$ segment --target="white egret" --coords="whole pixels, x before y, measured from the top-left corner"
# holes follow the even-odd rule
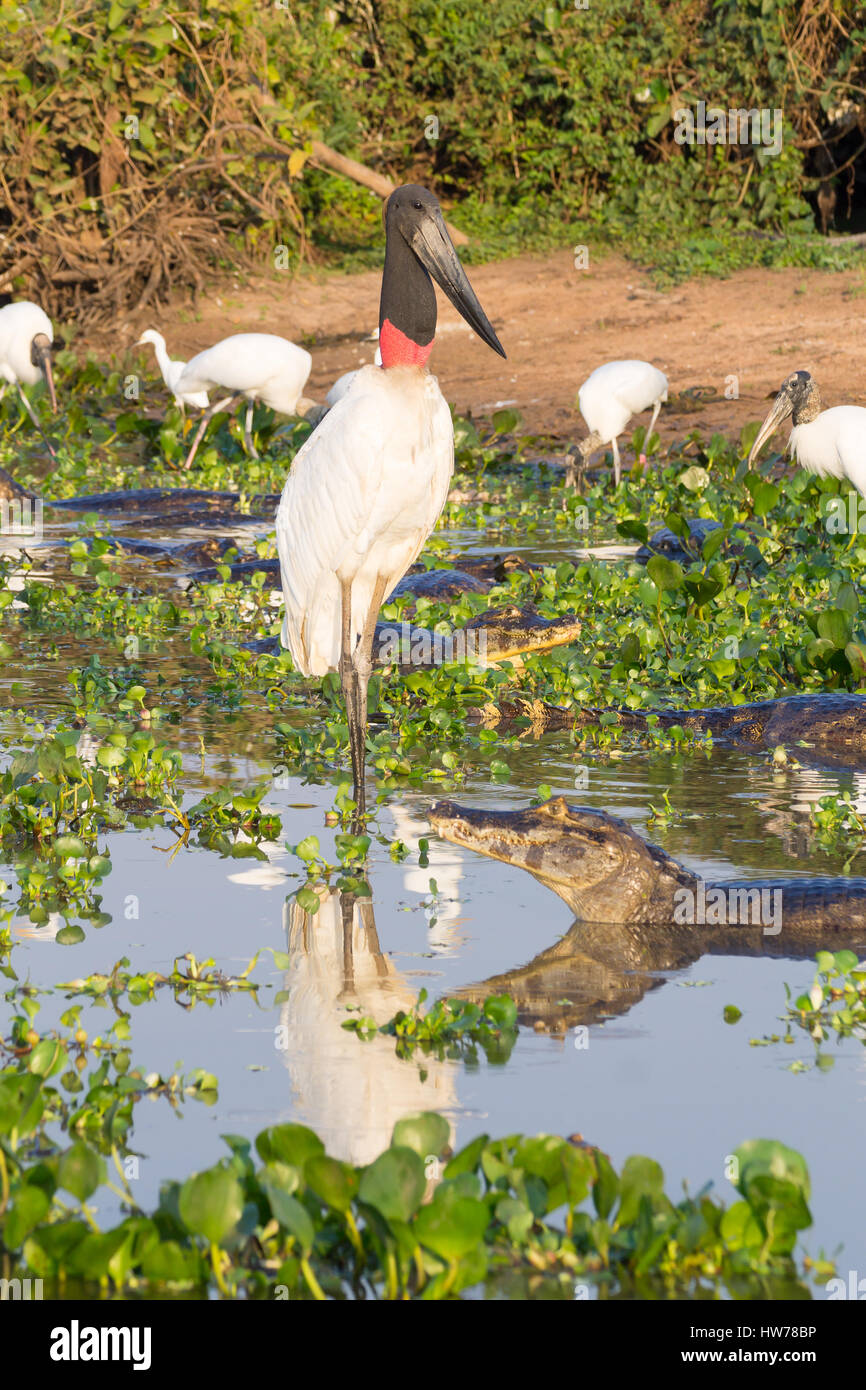
[[[361,367],[345,396],[330,411],[293,460],[277,512],[276,529],[285,605],[282,640],[303,676],[319,676],[338,669],[347,708],[357,818],[365,809],[364,770],[368,687],[375,623],[382,603],[419,554],[445,503],[453,467],[453,431],[450,411],[435,379],[424,369],[435,336],[437,309],[431,275],[480,338],[504,357],[504,351],[469,282],[448,235],[436,197],[421,186],[403,185],[392,193],[385,206],[386,250],[380,302],[380,345],[383,367]]]
[[[809,372],[802,370],[793,373],[783,382],[774,402],[755,439],[748,460],[750,466],[764,444],[787,418],[792,417],[792,427],[787,450],[805,470],[817,475],[848,479],[861,494],[866,496],[866,407],[848,405],[822,410],[819,390]]]
[[[233,409],[242,398],[247,401],[244,430],[244,442],[249,454],[257,459],[251,431],[254,405],[258,400],[280,414],[292,415],[296,410],[312,366],[311,356],[306,350],[277,335],[258,333],[244,333],[230,336],[192,358],[178,375],[175,390],[182,394],[223,390],[229,393],[208,408],[202,417],[184,466],[190,467],[207,426],[214,413]]]
[[[602,445],[612,445],[614,463],[615,485],[620,484],[621,464],[617,440],[632,416],[651,408],[653,412],[646,438],[651,436],[662,404],[668,398],[668,381],[665,374],[648,362],[632,359],[608,362],[595,369],[580,387],[578,398],[579,409],[590,431],[589,436],[578,445],[584,462]]]
[[[333,407],[348,391],[355,379],[360,368],[345,372],[334,383],[326,395],[326,403],[328,407]],[[381,348],[377,347],[374,358],[374,365],[378,367],[382,366]]]
[[[52,412],[56,413],[57,407],[51,360],[53,337],[52,323],[41,307],[30,301],[12,302],[0,309],[0,379],[7,384],[16,384],[23,405],[46,444],[52,456],[56,458],[55,451],[46,436],[32,406],[23,389],[23,385],[34,385],[44,380],[48,390]],[[5,389],[5,384],[0,390],[0,399]]]
[[[134,346],[152,345],[155,350],[156,359],[165,385],[174,397],[176,403],[182,411],[186,405],[203,410],[207,409],[209,404],[208,394],[204,391],[186,392],[178,393],[178,381],[187,364],[184,360],[169,358],[164,337],[157,330],[147,329]]]

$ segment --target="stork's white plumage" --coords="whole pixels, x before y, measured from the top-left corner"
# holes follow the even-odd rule
[[[381,587],[378,608],[418,556],[445,503],[453,467],[453,432],[450,412],[434,377],[416,367],[397,366],[387,370],[371,366],[359,369],[345,396],[334,406],[294,458],[275,520],[286,604],[282,639],[302,675],[319,677],[339,668],[341,656],[341,580],[351,584],[351,625],[356,638],[363,632],[378,583]]]
[[[653,413],[646,439],[651,436],[662,404],[668,397],[668,381],[664,373],[650,363],[634,359],[607,362],[595,369],[580,387],[578,397],[579,409],[590,431],[589,437],[581,443],[580,450],[585,460],[601,445],[612,444],[616,485],[620,480],[621,468],[618,439],[632,416],[651,408]]]
[[[153,345],[157,361],[164,383],[173,396],[178,406],[183,410],[186,405],[203,410],[209,406],[209,399],[206,391],[197,391],[187,392],[179,389],[179,379],[187,364],[184,360],[169,358],[165,338],[157,330],[147,329],[141,336],[135,346]]]
[[[420,186],[404,185],[390,196],[386,209],[386,250],[380,307],[380,345],[383,367],[364,367],[295,457],[278,507],[276,528],[286,610],[282,636],[299,671],[312,677],[339,669],[347,709],[357,818],[363,816],[367,694],[375,624],[382,602],[419,553],[444,504],[453,468],[453,433],[450,412],[436,382],[425,370],[436,329],[436,299],[431,274],[477,334],[504,357],[504,352],[469,283],[450,240],[436,198]]]
[[[53,340],[53,325],[39,305],[29,301],[18,301],[0,308],[0,378],[4,383],[16,386],[25,409],[54,457],[55,451],[46,437],[33,408],[23,389],[23,385],[34,385],[44,380],[48,390],[52,411],[57,408],[50,354]],[[0,397],[5,389],[5,384],[0,390]]]
[[[848,479],[861,494],[866,496],[866,408],[852,405],[834,407],[822,411],[820,395],[816,384],[809,373],[801,370],[793,373],[784,381],[750,451],[749,464],[755,459],[765,443],[785,419],[792,416],[793,424],[789,439],[788,451],[801,467],[817,475]]]
[[[184,466],[190,467],[209,420],[218,412],[232,409],[242,398],[247,401],[244,438],[248,453],[257,458],[251,431],[254,404],[257,400],[279,413],[290,415],[296,410],[312,366],[312,359],[307,351],[286,339],[272,334],[250,333],[233,335],[198,354],[187,363],[177,379],[175,390],[185,395],[220,390],[230,393],[210,407],[203,416]]]

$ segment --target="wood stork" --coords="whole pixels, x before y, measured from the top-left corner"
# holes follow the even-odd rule
[[[184,360],[169,358],[164,337],[157,330],[147,329],[134,346],[153,345],[157,361],[164,383],[174,398],[182,413],[186,405],[203,410],[207,409],[209,404],[208,394],[204,391],[178,392],[178,381],[187,364]]]
[[[44,379],[49,395],[52,412],[56,413],[57,407],[51,360],[53,337],[52,323],[41,307],[30,301],[11,302],[0,310],[0,378],[4,383],[16,385],[23,405],[46,444],[53,458],[57,456],[46,436],[32,406],[23,389],[23,385],[34,385]],[[5,384],[0,390],[0,399],[5,389]]]
[[[764,444],[787,417],[792,417],[793,427],[790,434],[788,450],[800,466],[813,474],[848,479],[861,494],[866,496],[866,407],[852,405],[838,406],[822,411],[819,390],[809,372],[801,369],[791,374],[782,384],[771,409],[758,432],[749,455],[749,467],[757,456]]]
[[[360,369],[355,369],[344,373],[336,380],[326,395],[326,403],[328,407],[333,407],[347,393]],[[374,358],[374,366],[382,367],[382,360],[381,349],[377,346]]]
[[[277,512],[276,529],[285,605],[282,639],[302,675],[315,677],[338,669],[347,710],[357,819],[365,810],[364,770],[368,687],[375,623],[382,603],[419,554],[444,505],[453,468],[453,431],[450,411],[434,377],[424,370],[435,336],[437,310],[431,275],[478,336],[503,357],[505,353],[467,278],[448,235],[437,199],[424,187],[406,184],[393,191],[384,208],[386,244],[379,317],[382,367],[361,367],[350,387],[302,447],[292,463]]]
[[[243,440],[249,454],[257,459],[251,431],[254,403],[260,401],[278,413],[292,415],[296,410],[312,366],[311,356],[306,350],[277,335],[258,333],[244,333],[230,336],[192,358],[185,366],[176,381],[175,392],[188,396],[192,393],[226,390],[230,393],[209,407],[203,414],[184,465],[189,470],[208,424],[215,413],[232,409],[244,398],[247,402]]]
[[[580,387],[578,397],[579,409],[590,431],[589,436],[578,445],[584,464],[593,452],[603,445],[612,445],[614,464],[615,484],[620,485],[621,464],[617,440],[631,417],[652,407],[653,412],[646,438],[651,436],[662,404],[668,398],[668,379],[658,368],[645,361],[630,359],[607,362],[595,369]]]

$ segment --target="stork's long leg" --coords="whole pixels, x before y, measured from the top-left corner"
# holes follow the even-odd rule
[[[259,457],[254,444],[252,434],[252,424],[255,401],[249,399],[247,406],[245,417],[244,432],[244,442],[248,455],[257,460]]]
[[[27,412],[40,435],[45,443],[52,458],[57,458],[56,452],[47,437],[29,400],[24,392],[19,381],[16,385],[22,402]]]
[[[364,777],[366,742],[368,684],[372,669],[372,651],[376,624],[385,593],[386,576],[378,575],[364,628],[359,639],[353,658],[356,680],[357,715],[359,731],[360,798],[356,797],[357,814],[359,818],[365,813],[365,788]]]
[[[644,448],[646,450],[653,432],[661,407],[661,401],[657,400],[654,406],[650,424],[646,436]]]
[[[240,398],[237,394],[233,393],[205,410],[202,416],[190,450],[183,466],[185,470],[189,469],[193,461],[201,440],[212,417],[217,413],[228,409],[232,409]]]
[[[364,788],[363,733],[360,727],[360,716],[358,700],[358,682],[353,657],[354,646],[351,619],[351,581],[341,581],[341,641],[340,676],[347,715],[355,797],[357,812],[363,812]]]
[[[615,437],[612,442],[615,484],[618,487],[620,483],[621,475],[621,463],[617,440]]]

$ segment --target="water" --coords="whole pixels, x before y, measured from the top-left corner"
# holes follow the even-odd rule
[[[672,1196],[684,1181],[695,1191],[709,1179],[727,1203],[735,1196],[725,1177],[726,1158],[746,1138],[775,1137],[803,1152],[812,1174],[814,1226],[803,1243],[812,1254],[842,1250],[841,1270],[866,1264],[866,1191],[859,1174],[866,1092],[866,1057],[859,1042],[826,1045],[837,1061],[831,1072],[787,1070],[791,1062],[814,1057],[805,1034],[791,1046],[749,1047],[749,1039],[778,1031],[787,982],[797,994],[813,979],[810,961],[699,953],[682,966],[639,977],[616,971],[600,982],[584,964],[549,978],[571,1005],[549,998],[541,969],[520,979],[524,1012],[545,1022],[544,1031],[524,1026],[508,1065],[397,1060],[391,1038],[363,1042],[340,1027],[348,1004],[383,1021],[426,989],[432,997],[474,987],[483,995],[566,935],[573,924],[568,906],[524,872],[432,839],[428,867],[418,867],[417,841],[429,833],[430,794],[394,793],[380,810],[381,829],[410,845],[410,858],[396,865],[375,839],[371,850],[372,915],[355,913],[349,962],[338,901],[326,897],[315,919],[287,906],[300,866],[281,844],[268,845],[266,861],[226,858],[192,845],[172,856],[169,828],[109,834],[113,870],[103,884],[104,907],[113,920],[72,949],[56,944],[52,929],[16,922],[14,962],[19,978],[44,986],[103,970],[125,955],[140,969],[167,971],[176,955],[190,951],[235,975],[264,947],[291,954],[288,973],[264,953],[255,972],[263,988],[183,1009],[167,993],[132,1010],[135,1063],[163,1074],[203,1066],[219,1078],[219,1100],[210,1108],[189,1100],[177,1116],[162,1099],[138,1104],[133,1147],[141,1155],[135,1195],[145,1209],[156,1201],[161,1182],[209,1165],[223,1152],[220,1134],[254,1135],[266,1125],[294,1118],[315,1126],[334,1154],[366,1163],[387,1143],[396,1118],[419,1108],[441,1109],[452,1123],[455,1147],[482,1132],[579,1132],[620,1164],[629,1153],[648,1153],[663,1164]],[[807,808],[822,796],[848,789],[866,805],[863,775],[822,767],[775,769],[764,757],[737,752],[628,754],[607,759],[576,752],[564,735],[549,735],[507,752],[512,780],[495,786],[471,780],[456,799],[497,809],[523,807],[542,780],[574,801],[619,814],[693,870],[712,879],[841,872],[841,859],[816,851],[808,833]],[[251,720],[209,720],[196,711],[169,737],[185,750],[187,801],[218,785],[243,787],[272,775],[266,731]],[[287,843],[317,834],[326,859],[334,860],[332,832],[323,824],[334,790],[286,779],[273,785],[264,804],[280,814]],[[74,634],[52,634],[60,656],[50,670],[28,655],[5,664],[3,687],[21,682],[14,704],[63,705],[63,672],[83,658]],[[85,1003],[81,1018],[91,1037],[111,1023],[112,1010]],[[666,826],[650,819],[667,789],[680,817]],[[58,1017],[67,1002],[58,991],[42,1007],[40,1029]],[[736,1004],[744,1016],[734,1027],[722,1021],[725,1004]],[[532,558],[547,558],[555,537],[536,541]],[[569,937],[573,959],[580,960],[581,931]],[[203,761],[195,751],[202,731],[207,749]],[[141,660],[168,669],[159,653]],[[476,537],[454,536],[468,550]]]

